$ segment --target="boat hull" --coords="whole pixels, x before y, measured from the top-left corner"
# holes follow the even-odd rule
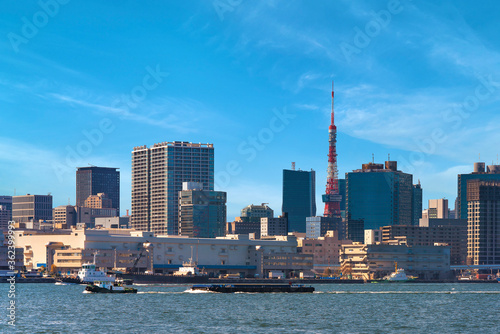
[[[105,288],[93,285],[87,285],[87,288],[86,286],[85,291],[93,293],[137,293],[137,289],[133,288],[130,288],[126,287],[122,290],[112,290]]]
[[[211,285],[193,285],[192,290],[212,292],[227,293],[243,292],[248,293],[311,293],[315,291],[315,288],[311,286],[296,285],[282,284],[215,284]]]

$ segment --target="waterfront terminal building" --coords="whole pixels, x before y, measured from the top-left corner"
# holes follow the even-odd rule
[[[231,235],[215,238],[191,238],[176,236],[154,236],[153,232],[138,231],[126,229],[73,229],[48,232],[22,230],[16,231],[16,240],[18,247],[24,248],[24,264],[28,270],[44,267],[50,269],[53,263],[61,273],[76,272],[84,262],[92,261],[92,255],[97,251],[96,261],[98,267],[110,269],[141,271],[139,272],[152,271],[156,273],[171,274],[191,258],[197,263],[200,270],[212,275],[227,274],[237,274],[254,277],[267,277],[270,271],[281,271],[287,276],[298,275],[302,272],[311,270],[313,266],[313,256],[309,254],[301,254],[297,252],[297,238],[291,235],[285,236],[277,236],[273,239],[260,240],[250,239],[248,235]]]

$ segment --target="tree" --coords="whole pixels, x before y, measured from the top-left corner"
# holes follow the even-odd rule
[[[327,269],[326,267],[323,274],[326,278],[327,277],[331,276],[331,269],[327,267]]]
[[[51,265],[50,273],[52,274],[56,274],[57,272],[57,266],[54,264]]]

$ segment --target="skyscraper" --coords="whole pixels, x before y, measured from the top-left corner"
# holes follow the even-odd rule
[[[288,214],[288,231],[306,233],[306,217],[311,217],[316,215],[315,184],[315,171],[289,170],[284,169],[283,172],[283,193],[282,212]]]
[[[364,221],[364,229],[377,229],[383,226],[390,225],[412,225],[413,219],[412,213],[413,199],[413,186],[412,182],[413,176],[397,170],[397,162],[393,161],[386,161],[385,165],[372,163],[364,164],[361,169],[346,174],[347,194],[347,213],[348,225],[354,221],[358,227],[360,221]],[[357,233],[360,239],[364,237],[363,233]],[[355,231],[347,226],[348,231]]]
[[[468,174],[458,174],[458,196],[457,200],[455,218],[462,219],[468,219],[467,190],[467,184],[468,180],[500,181],[500,165],[490,165],[486,167],[484,162],[478,162],[474,164],[474,169],[472,173]]]
[[[467,181],[468,220],[467,257],[468,257],[468,264],[477,265],[500,265],[500,181],[485,181],[476,179]]]
[[[103,193],[110,199],[112,203],[111,207],[117,209],[118,215],[120,214],[120,173],[116,168],[100,167],[93,166],[89,167],[78,167],[76,174],[76,206],[81,207],[85,207],[85,202],[89,196],[98,194],[99,193]]]
[[[151,147],[143,146],[135,147],[132,152],[132,205],[131,226],[136,229],[144,231],[152,231],[159,235],[178,235],[178,198],[183,182],[200,182],[205,190],[214,191],[214,149],[213,144],[206,144],[175,141],[155,144]]]
[[[213,191],[203,190],[202,184],[195,182],[183,182],[183,189],[179,193],[179,214],[178,218],[179,230],[179,234],[183,236],[203,238],[213,238],[225,235],[226,221],[226,192],[218,191]]]
[[[431,219],[448,219],[449,210],[448,205],[448,200],[443,198],[444,199],[430,199],[428,202],[428,218]]]
[[[17,223],[27,223],[32,221],[37,222],[40,220],[52,220],[52,195],[34,195],[26,194],[28,195],[17,196],[13,196],[12,201],[12,212],[13,220]]]
[[[8,222],[12,220],[12,196],[0,196],[0,230],[9,228],[8,227]]]
[[[420,218],[422,218],[422,209],[423,193],[420,181],[418,181],[418,183],[414,185],[413,184],[412,213],[412,225],[417,226],[419,225]]]

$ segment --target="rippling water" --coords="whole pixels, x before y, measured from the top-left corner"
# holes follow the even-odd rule
[[[432,333],[500,333],[500,284],[346,284],[316,285],[316,292],[312,294],[286,294],[282,293],[260,294],[225,294],[188,292],[188,285],[157,285],[137,286],[139,294],[82,294],[84,286],[75,285],[57,286],[53,284],[18,284],[16,294],[16,323],[15,332],[22,333],[205,333]],[[0,284],[0,306],[2,310],[0,332],[5,333],[12,329],[5,324],[6,315],[8,284]]]

